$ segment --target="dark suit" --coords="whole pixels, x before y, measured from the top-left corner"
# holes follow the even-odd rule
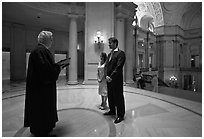
[[[126,57],[124,52],[120,50],[116,51],[114,51],[114,52],[110,61],[109,61],[111,54],[109,53],[106,63],[107,76],[109,76],[112,80],[111,82],[107,83],[108,91],[108,100],[110,111],[111,112],[115,113],[115,112],[117,108],[117,116],[120,117],[124,117],[125,111],[125,105],[123,93],[123,68],[125,61]]]

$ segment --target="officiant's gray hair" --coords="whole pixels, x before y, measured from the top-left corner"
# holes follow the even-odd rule
[[[41,31],[38,36],[38,43],[45,44],[43,45],[49,44],[47,43],[51,40],[52,42],[53,37],[53,33],[49,31]]]

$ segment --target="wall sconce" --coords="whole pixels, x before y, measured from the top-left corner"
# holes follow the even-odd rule
[[[104,39],[100,31],[97,31],[95,38],[94,36],[95,44],[97,44],[95,43],[99,44],[103,43],[103,39]]]
[[[174,76],[172,76],[168,79],[171,81],[177,81],[177,78]]]
[[[174,75],[169,78],[169,79],[172,87],[176,87],[177,85],[177,79]]]

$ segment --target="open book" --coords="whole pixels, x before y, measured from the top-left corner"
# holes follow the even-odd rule
[[[71,58],[66,58],[68,59],[59,60],[61,61],[57,62],[58,65],[63,68],[69,65],[70,61]]]

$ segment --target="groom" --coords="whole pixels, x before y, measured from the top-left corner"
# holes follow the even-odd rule
[[[114,122],[114,123],[118,123],[124,120],[125,109],[125,105],[123,93],[123,68],[125,61],[126,57],[124,52],[118,48],[118,40],[114,37],[112,37],[108,39],[109,43],[109,48],[112,49],[108,56],[106,63],[107,74],[106,78],[107,82],[108,94],[108,100],[110,111],[103,114],[106,115],[116,115],[116,111],[117,112],[117,116],[115,121]]]

